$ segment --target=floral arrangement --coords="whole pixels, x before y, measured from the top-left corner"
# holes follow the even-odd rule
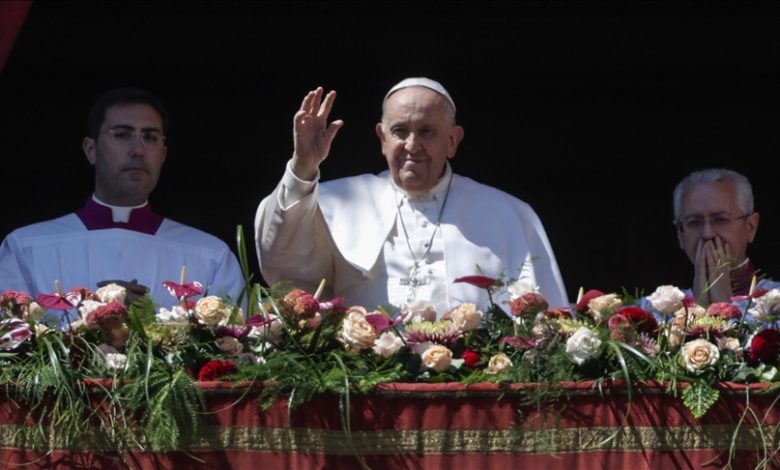
[[[126,423],[126,427],[105,425],[105,440],[118,446],[132,439],[154,450],[175,450],[184,436],[197,433],[203,401],[195,381],[261,381],[265,406],[285,394],[293,407],[319,393],[347,394],[369,391],[383,382],[493,382],[503,384],[534,382],[550,385],[543,391],[528,392],[528,400],[540,402],[554,397],[560,382],[624,380],[628,387],[637,380],[654,380],[667,384],[669,393],[680,394],[693,415],[701,418],[718,398],[717,382],[768,382],[775,389],[780,382],[777,366],[780,355],[780,290],[751,289],[750,295],[703,307],[674,286],[661,286],[647,298],[592,290],[580,294],[575,307],[551,307],[535,286],[524,280],[509,282],[477,275],[457,279],[487,290],[491,303],[483,308],[466,302],[446,312],[436,312],[429,302],[419,301],[398,310],[349,305],[344,298],[321,299],[322,288],[313,293],[282,285],[264,289],[259,284],[249,285],[245,310],[230,300],[206,294],[199,282],[187,283],[184,270],[180,282],[165,282],[172,296],[171,307],[156,307],[148,296],[137,297],[115,282],[92,291],[82,287],[32,297],[24,292],[5,291],[0,298],[0,381],[8,395],[27,404],[32,418],[48,416],[51,420],[41,420],[40,437],[48,436],[55,423],[60,434],[78,440],[85,419]],[[501,306],[493,302],[498,291],[507,289],[511,300]],[[95,411],[94,387],[104,395],[99,414]],[[140,436],[126,430],[143,429]]]

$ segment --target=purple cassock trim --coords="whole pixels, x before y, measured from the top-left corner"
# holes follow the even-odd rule
[[[75,212],[79,218],[88,230],[97,230],[115,228],[120,228],[139,232],[154,235],[161,225],[164,219],[163,217],[153,212],[148,204],[146,206],[132,210],[128,223],[117,222],[113,222],[112,212],[110,208],[97,203],[90,198],[82,209]]]
[[[752,282],[752,278],[756,270],[750,259],[748,262],[741,270],[735,270],[731,272],[731,276],[732,290],[735,295],[747,295],[749,291]]]

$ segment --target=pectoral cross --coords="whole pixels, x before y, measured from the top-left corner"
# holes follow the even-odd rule
[[[400,279],[399,283],[403,286],[408,286],[409,290],[407,296],[407,302],[411,302],[415,300],[417,287],[430,284],[431,279],[423,274],[420,268],[420,264],[424,261],[422,260],[415,263],[409,272],[409,277]]]

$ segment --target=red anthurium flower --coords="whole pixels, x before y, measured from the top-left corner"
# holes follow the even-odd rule
[[[203,294],[204,290],[203,285],[196,281],[196,282],[180,284],[170,281],[166,281],[162,283],[173,296],[180,300],[194,296]]]
[[[685,296],[683,300],[683,303],[684,307],[688,308],[692,308],[696,306],[696,302],[693,296]]]
[[[48,309],[66,311],[71,309],[75,306],[63,295],[55,293],[53,294],[39,294],[36,296],[36,300],[43,308]]]
[[[366,321],[373,326],[376,331],[380,333],[389,328],[398,324],[398,321],[392,321],[389,316],[381,312],[372,312],[364,316]]]
[[[453,281],[456,283],[467,283],[475,286],[480,288],[487,289],[492,287],[496,283],[496,279],[490,277],[478,275],[474,275],[470,276],[466,276],[458,278]]]
[[[763,288],[758,288],[754,290],[754,292],[749,296],[755,299],[761,297],[767,293],[769,289]]]
[[[584,313],[588,311],[588,304],[592,299],[603,296],[604,292],[595,289],[591,289],[586,292],[583,295],[577,304],[576,303],[575,310],[579,313]]]
[[[275,320],[271,318],[266,318],[258,314],[246,319],[245,325],[251,327],[261,327],[271,323]]]

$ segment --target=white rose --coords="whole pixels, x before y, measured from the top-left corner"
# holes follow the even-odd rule
[[[738,359],[741,359],[743,354],[743,349],[741,346],[740,342],[737,338],[729,337],[721,337],[718,341],[718,347],[720,351],[726,351],[728,350],[733,351]]]
[[[352,311],[343,319],[337,338],[344,346],[347,350],[358,351],[371,347],[378,335],[373,326],[366,320],[364,315],[358,311]]]
[[[98,289],[95,293],[95,297],[100,301],[106,304],[115,301],[124,305],[127,293],[125,288],[115,283],[111,283]]]
[[[206,325],[216,325],[227,320],[230,316],[231,310],[218,296],[207,296],[198,300],[195,306],[195,317],[199,323]]]
[[[419,322],[424,321],[435,321],[437,317],[434,305],[430,302],[425,300],[419,300],[405,305],[403,309],[403,314],[407,315],[408,317],[407,321]]]
[[[35,301],[31,301],[25,309],[22,319],[26,321],[32,320],[38,322],[42,317],[45,312],[43,308]]]
[[[566,341],[566,352],[571,356],[572,360],[575,364],[580,365],[589,359],[600,356],[602,348],[602,342],[594,331],[586,327],[581,327]]]
[[[79,307],[79,311],[81,318],[85,318],[94,310],[105,305],[105,303],[99,301],[91,300],[84,300]]]
[[[691,372],[696,372],[708,366],[714,365],[718,360],[720,356],[717,346],[705,339],[699,338],[684,344],[682,347],[681,354],[683,365]]]
[[[533,280],[528,278],[521,278],[508,286],[507,289],[510,294],[510,300],[513,301],[522,296],[528,293],[539,293],[539,288]]]
[[[156,315],[157,322],[164,322],[185,323],[189,321],[190,313],[186,308],[180,305],[175,305],[169,310],[161,307]]]
[[[395,334],[388,332],[383,332],[374,342],[373,351],[384,358],[388,358],[394,354],[404,346],[403,340]]]
[[[758,322],[764,322],[768,320],[769,315],[778,313],[780,309],[780,290],[776,289],[771,289],[763,295],[754,300],[755,306],[749,309],[748,313],[754,317]]]
[[[504,353],[500,353],[491,357],[488,364],[486,372],[489,374],[496,374],[500,373],[504,371],[513,365],[512,361]]]
[[[280,319],[275,314],[267,314],[266,319],[271,321],[261,326],[253,327],[248,334],[249,338],[265,340],[275,344],[280,339],[283,329],[283,325]]]
[[[127,357],[125,354],[117,353],[109,353],[105,354],[106,364],[110,369],[119,370],[123,369],[127,363]]]
[[[444,346],[434,344],[424,351],[421,357],[423,365],[437,372],[442,372],[448,369],[451,364],[452,356],[452,351]]]
[[[607,294],[591,299],[588,303],[589,312],[592,317],[597,323],[601,321],[603,317],[612,315],[623,306],[622,301],[618,298],[617,294],[611,293],[612,294]]]
[[[685,293],[675,286],[667,285],[657,287],[653,294],[647,298],[655,310],[664,315],[670,315],[674,313],[679,309],[683,307],[683,300],[685,297]]]
[[[471,331],[479,327],[484,314],[476,308],[475,304],[469,303],[463,303],[451,311],[450,311],[449,315],[454,324],[459,331],[464,332]]]

